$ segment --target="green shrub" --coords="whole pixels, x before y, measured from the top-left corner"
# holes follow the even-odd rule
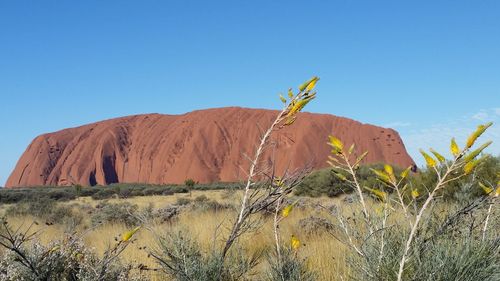
[[[143,280],[141,276],[132,272],[132,265],[120,263],[119,256],[131,241],[123,241],[109,247],[101,258],[87,248],[80,238],[71,235],[60,241],[56,240],[52,241],[47,245],[39,242],[37,238],[37,233],[30,232],[31,226],[26,230],[12,229],[5,220],[0,220],[0,248],[8,250],[0,254],[0,280],[6,281],[51,280],[73,281],[82,280],[98,280],[103,281],[126,280]]]
[[[196,203],[201,203],[205,202],[209,200],[207,196],[203,195],[200,195],[198,196],[194,199],[195,204]]]
[[[200,197],[197,197],[198,201],[195,199],[192,205],[192,209],[205,212],[208,211],[212,212],[216,212],[233,208],[233,206],[229,204],[222,203],[218,203],[220,202],[213,200],[200,198],[204,200],[200,200],[199,201]]]
[[[85,187],[78,185],[70,187],[37,187],[9,189],[0,189],[0,204],[11,204],[23,201],[35,201],[41,198],[47,198],[59,201],[69,201],[79,197],[91,197],[96,200],[108,199],[114,196],[121,198],[127,198],[137,196],[166,195],[166,196],[178,193],[187,193],[191,190],[185,186],[177,185],[159,185],[137,184],[113,184],[109,186],[99,186]],[[231,188],[235,184],[225,183],[216,183],[218,184],[195,185],[195,189],[204,190]]]
[[[48,216],[56,206],[56,201],[52,199],[46,197],[42,197],[37,200],[34,200],[21,203],[15,204],[9,207],[6,211],[6,216],[24,216],[29,215],[40,218],[44,218]]]
[[[500,240],[496,239],[484,241],[469,236],[467,229],[468,225],[464,225],[459,232],[440,236],[425,248],[421,244],[424,239],[424,235],[420,236],[419,245],[415,247],[411,260],[407,265],[404,272],[403,280],[435,280],[439,281],[456,280],[472,281],[477,280],[500,280]],[[404,234],[406,230],[400,226],[395,226],[389,231],[385,233],[385,240],[384,254],[380,256],[380,237],[367,240],[363,249],[364,257],[350,255],[348,264],[354,280],[396,280],[401,254],[401,250],[406,242]],[[463,220],[460,224],[464,224]]]
[[[189,205],[192,201],[191,199],[187,198],[181,198],[183,197],[176,199],[176,205],[181,206]]]
[[[170,189],[175,193],[189,193],[189,189],[185,188],[187,187],[178,186],[174,186]]]
[[[324,218],[315,216],[309,216],[309,217],[299,220],[299,221],[298,225],[305,235],[311,236],[312,235],[317,235],[330,232],[335,228],[334,224],[328,220]]]
[[[90,196],[95,200],[99,200],[108,199],[116,195],[116,190],[112,189],[102,189],[98,191]]]
[[[149,187],[144,189],[143,191],[143,195],[145,196],[162,195],[166,190],[170,190],[169,189],[168,187],[157,186],[155,187]]]
[[[317,170],[308,175],[304,179],[294,190],[294,194],[298,196],[306,196],[317,197],[325,195],[332,197],[347,193],[351,193],[352,190],[348,184],[337,177],[329,167],[328,169]],[[377,186],[381,184],[373,177],[370,168],[379,169],[384,166],[380,164],[373,164],[371,165],[361,165],[357,171],[359,178],[363,185],[370,186]],[[395,169],[398,171],[401,169]]]
[[[226,281],[245,280],[245,276],[257,265],[258,255],[248,257],[241,251],[234,253],[224,261],[219,253],[215,251],[211,251],[207,253],[202,250],[199,244],[192,239],[189,233],[181,232],[158,238],[158,246],[156,250],[150,253],[165,274],[171,278],[167,280],[188,281]]]
[[[130,227],[136,226],[140,223],[137,217],[132,215],[138,211],[138,206],[127,202],[121,203],[112,204],[105,202],[103,202],[96,206],[96,212],[92,215],[91,220],[92,225],[96,226],[102,224],[124,224]]]
[[[281,281],[285,280],[290,281],[311,281],[316,280],[316,274],[311,270],[307,267],[306,260],[299,257],[295,251],[287,247],[282,247],[280,252],[281,254],[281,260],[275,255],[269,255],[268,258],[269,267],[268,272],[268,280],[273,281]]]
[[[22,216],[32,216],[36,218],[45,220],[45,223],[50,224],[60,224],[72,227],[79,225],[83,222],[83,216],[79,212],[75,212],[72,208],[56,201],[42,196],[39,200],[20,203],[15,204],[6,209],[5,215],[9,217]]]

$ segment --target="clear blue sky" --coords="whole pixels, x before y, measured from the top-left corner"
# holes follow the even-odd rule
[[[363,122],[392,127],[400,132],[411,154],[419,161],[416,152],[418,148],[432,146],[439,149],[453,134],[463,138],[476,124],[489,120],[500,121],[500,1],[247,1],[16,1],[0,1],[0,92],[2,103],[0,114],[0,186],[4,183],[19,157],[30,142],[37,135],[108,118],[140,113],[181,113],[202,108],[232,106],[275,108],[280,106],[276,94],[314,75],[321,76],[317,99],[306,110],[349,117]],[[498,142],[488,152],[500,154],[500,123],[486,136]]]

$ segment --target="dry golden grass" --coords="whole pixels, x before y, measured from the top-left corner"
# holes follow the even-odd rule
[[[309,266],[317,272],[319,280],[342,280],[346,273],[345,259],[348,248],[326,233],[308,236],[303,233],[299,226],[299,221],[312,215],[328,217],[324,211],[297,208],[282,222],[281,229],[283,239],[287,244],[292,234],[300,238],[303,245],[299,251],[299,257],[308,257]],[[227,237],[232,221],[236,214],[233,210],[215,211],[194,211],[182,212],[176,221],[169,223],[160,224],[152,226],[156,233],[161,234],[182,230],[189,231],[207,252],[212,246],[221,247]],[[138,197],[126,199],[110,199],[108,203],[128,202],[143,208],[153,204],[153,208],[160,208],[176,202],[178,198],[195,198],[202,195],[222,203],[226,202],[235,203],[239,198],[240,193],[220,190],[216,191],[194,191],[192,195],[184,194],[178,194],[171,196],[160,196]],[[125,225],[107,224],[89,230],[82,227],[75,230],[79,233],[83,234],[85,243],[98,254],[102,254],[109,245],[117,242],[113,239],[128,230]],[[259,227],[240,238],[239,246],[250,253],[266,249],[273,250],[274,240],[271,218],[260,217],[255,220]],[[147,252],[138,248],[146,246],[149,250],[155,248],[156,243],[155,236],[146,229],[142,229],[135,237],[136,241],[126,249],[121,258],[126,261],[146,265],[151,268],[157,267],[153,259],[147,257]],[[40,239],[43,243],[64,238],[65,227],[61,225],[48,226],[40,224],[33,230],[43,229]],[[341,198],[308,198],[307,201],[330,205],[341,202]],[[9,223],[14,227],[24,223],[25,225],[36,219],[29,217],[9,218]],[[76,200],[62,204],[70,204],[77,203],[95,206],[100,202],[88,198],[79,198]],[[264,270],[266,262],[264,258],[256,270]],[[83,225],[89,225],[90,218],[87,217]],[[152,272],[151,280],[159,280]]]

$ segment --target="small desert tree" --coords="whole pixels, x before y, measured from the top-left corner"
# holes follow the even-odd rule
[[[189,196],[191,197],[192,193],[192,191],[196,183],[193,179],[189,178],[190,179],[186,179],[184,183],[187,188],[188,188],[189,192]]]

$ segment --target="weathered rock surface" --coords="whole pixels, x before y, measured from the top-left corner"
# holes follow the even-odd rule
[[[277,111],[231,107],[196,111],[181,115],[146,114],[113,119],[42,135],[35,138],[19,160],[5,187],[20,187],[46,185],[60,185],[76,184],[89,185],[119,183],[180,183],[189,177],[202,183],[213,182],[229,182],[243,179],[249,164],[243,154],[253,155],[260,133],[260,128],[266,128],[276,116]],[[345,118],[322,114],[301,113],[297,121],[291,126],[276,131],[272,137],[276,149],[269,149],[265,155],[264,162],[270,162],[274,156],[277,171],[302,167],[308,164],[315,168],[322,168],[327,166],[326,162],[330,149],[326,142],[329,134],[337,135],[347,146],[354,142],[360,151],[369,150],[365,163],[382,162],[404,167],[414,163],[406,151],[403,143],[396,131],[362,123]]]

